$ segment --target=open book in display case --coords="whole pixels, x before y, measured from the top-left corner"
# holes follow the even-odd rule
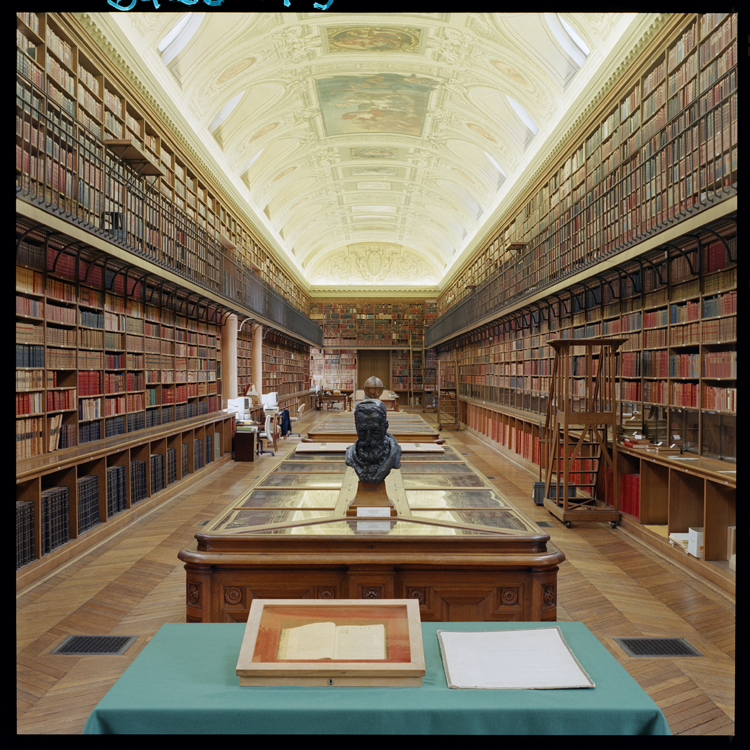
[[[418,600],[371,600],[345,599],[333,601],[282,599],[255,599],[252,603],[236,668],[241,686],[293,685],[300,686],[421,686],[425,667]]]

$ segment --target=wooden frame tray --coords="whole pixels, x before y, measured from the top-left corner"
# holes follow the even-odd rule
[[[288,599],[253,599],[236,668],[240,686],[292,685],[297,686],[421,686],[425,668],[418,600],[388,599],[375,601],[355,599],[341,599],[333,601]]]

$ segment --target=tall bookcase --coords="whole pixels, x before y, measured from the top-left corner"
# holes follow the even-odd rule
[[[326,300],[311,300],[309,316],[323,327],[325,349],[312,349],[312,376],[318,383],[323,377],[328,387],[350,390],[356,387],[356,348],[378,348],[389,349],[391,353],[391,389],[399,393],[402,405],[420,406],[424,405],[425,393],[434,394],[436,386],[435,350],[426,350],[424,346],[424,329],[436,319],[436,300],[406,301],[363,301],[342,302]]]
[[[461,396],[471,400],[490,403],[539,414],[544,414],[552,364],[551,339],[622,335],[626,340],[619,358],[617,385],[622,422],[639,426],[649,438],[677,443],[687,452],[715,459],[735,460],[737,376],[737,219],[728,217],[682,237],[606,275],[554,295],[438,347],[438,351],[457,352]]]
[[[438,299],[438,314],[442,316],[465,297],[473,298],[475,319],[506,306],[508,300],[595,264],[616,251],[649,238],[654,231],[695,215],[698,211],[736,193],[738,140],[737,135],[737,13],[676,14],[670,21],[675,31],[656,49],[642,57],[644,64],[617,86],[610,101],[600,104],[585,135],[562,153],[560,158],[535,184],[526,189],[492,236],[458,271]]]
[[[456,359],[459,369],[460,421],[532,464],[541,464],[540,426],[546,410],[553,356],[549,341],[600,336],[626,339],[618,358],[616,385],[619,404],[618,437],[637,434],[674,449],[667,453],[618,445],[618,470],[630,484],[621,486],[623,526],[729,591],[734,591],[734,577],[727,568],[727,528],[736,524],[737,272],[737,216],[731,215],[698,228],[600,275],[557,292],[438,347],[438,359]],[[700,562],[669,546],[668,533],[686,533],[689,526],[706,527],[706,559]],[[584,377],[573,368],[571,390],[583,393]]]
[[[263,371],[262,393],[277,392],[280,407],[288,406],[307,396],[311,388],[310,375],[310,354],[308,346],[277,331],[269,330],[264,335],[262,354]]]
[[[185,150],[150,113],[150,107],[102,54],[68,14],[17,12],[17,96],[26,106],[17,110],[16,168],[17,185],[43,196],[49,205],[74,215],[79,221],[104,230],[132,248],[196,278],[219,285],[221,268],[205,251],[210,242],[220,243],[298,310],[308,313],[308,294],[262,244],[247,221],[226,200]],[[112,178],[111,170],[119,164],[108,141],[125,141],[131,143],[155,175],[147,190],[129,190],[121,176]]]
[[[244,395],[251,384],[253,384],[252,347],[252,331],[246,329],[237,332],[237,383],[239,395]],[[259,384],[255,383],[256,388],[263,387]]]
[[[60,234],[52,236],[19,221],[16,265],[16,426],[17,584],[21,589],[78,552],[87,549],[135,517],[135,508],[157,504],[174,492],[180,479],[209,469],[231,456],[232,416],[221,411],[221,326],[216,312],[185,305],[186,298],[139,274],[130,275],[132,269],[94,251],[76,247]]]
[[[221,410],[220,366],[221,356],[221,329],[216,311],[206,320],[185,314],[177,304],[168,302],[152,285],[115,270],[90,255],[61,252],[62,245],[51,238],[47,244],[31,235],[18,244],[16,288],[16,366],[17,402],[16,457],[22,459]]]

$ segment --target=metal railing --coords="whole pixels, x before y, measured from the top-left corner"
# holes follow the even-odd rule
[[[323,346],[323,330],[251,270],[240,257],[233,255],[210,233],[159,191],[157,184],[138,174],[82,125],[19,74],[17,79],[16,152],[16,192],[18,197],[130,252],[223,299],[230,305],[238,306],[317,346]]]

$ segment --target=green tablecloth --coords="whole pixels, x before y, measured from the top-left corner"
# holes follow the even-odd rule
[[[240,687],[235,670],[245,624],[165,624],[95,708],[84,727],[84,734],[180,733],[185,734],[533,734],[671,734],[661,710],[581,622],[537,623],[422,623],[426,671],[422,687]],[[447,688],[437,639],[436,630],[485,630],[544,627],[558,625],[572,651],[595,684],[596,688],[552,690],[463,690]]]

